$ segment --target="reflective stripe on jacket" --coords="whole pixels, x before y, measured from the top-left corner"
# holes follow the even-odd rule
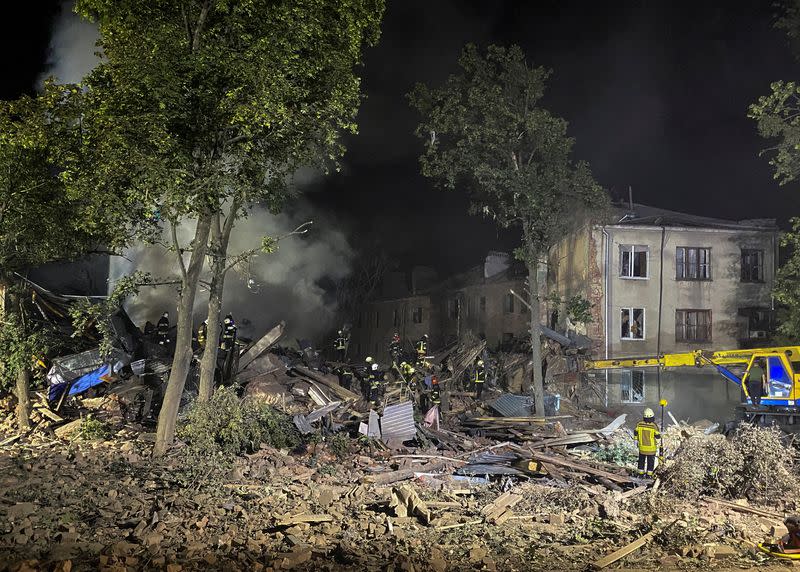
[[[657,441],[661,439],[659,429],[655,423],[642,421],[637,424],[634,434],[640,454],[651,455],[657,453],[658,449]]]

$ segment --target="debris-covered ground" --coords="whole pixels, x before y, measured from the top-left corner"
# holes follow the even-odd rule
[[[206,427],[191,428],[192,413],[185,417],[182,436],[193,444],[180,444],[162,461],[149,457],[153,436],[147,428],[101,412],[55,434],[42,430],[3,446],[0,466],[0,570],[148,570],[273,569],[340,570],[581,570],[641,538],[644,544],[606,566],[641,569],[731,569],[782,566],[755,551],[752,544],[783,534],[783,511],[794,511],[797,490],[791,448],[776,431],[749,428],[729,439],[687,426],[670,428],[665,437],[672,456],[656,484],[636,482],[620,464],[630,460],[626,429],[568,431],[554,422],[523,425],[526,438],[504,445],[488,438],[440,428],[450,443],[389,448],[379,440],[349,433],[294,435],[289,418],[273,407],[258,440],[282,439],[283,450],[246,440],[254,429],[240,416],[241,425],[223,422],[223,412]],[[453,475],[475,460],[504,467],[522,467],[519,461],[543,460],[544,469],[488,477]],[[219,446],[201,440],[202,431],[217,431]],[[584,443],[568,450],[557,439]],[[725,472],[729,462],[737,467],[736,478]],[[230,391],[218,392],[231,408]],[[247,413],[269,407],[262,402]],[[222,443],[237,445],[222,452]]]

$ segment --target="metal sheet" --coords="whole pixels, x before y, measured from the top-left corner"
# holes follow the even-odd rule
[[[406,401],[399,404],[385,407],[381,421],[381,430],[383,441],[391,440],[389,439],[404,441],[412,439],[416,436],[416,425],[414,419],[413,403],[410,401]]]
[[[309,423],[305,416],[301,415],[294,415],[293,421],[298,430],[303,434],[309,434],[314,432],[314,428]]]
[[[528,417],[533,415],[532,408],[533,402],[533,398],[529,396],[512,394],[505,393],[488,405],[503,417]]]
[[[339,407],[341,401],[335,401],[325,406],[315,410],[310,413],[306,416],[306,420],[310,423],[312,423],[320,419],[326,415],[332,412]]]
[[[369,414],[368,427],[368,431],[367,435],[370,437],[381,438],[381,434],[379,422],[379,416],[374,410],[370,410]]]
[[[483,452],[474,455],[469,458],[469,463],[486,464],[493,464],[510,462],[519,459],[518,455],[514,453],[497,454],[489,452]]]
[[[526,474],[514,468],[501,465],[479,464],[474,464],[462,467],[457,470],[455,474],[464,475],[507,475],[524,476]]]

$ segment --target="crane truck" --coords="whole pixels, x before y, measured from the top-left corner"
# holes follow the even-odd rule
[[[727,380],[739,386],[743,392],[743,402],[737,409],[737,416],[742,419],[753,419],[758,416],[765,420],[770,418],[782,425],[793,425],[800,416],[800,346],[775,347],[714,351],[701,349],[680,353],[671,353],[654,356],[595,360],[584,360],[582,370],[589,371],[639,368],[659,368],[666,369],[686,367],[713,367]],[[753,365],[759,363],[766,376],[765,390],[760,398],[760,405],[756,404],[748,391],[748,381]]]

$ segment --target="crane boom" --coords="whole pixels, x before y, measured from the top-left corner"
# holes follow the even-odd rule
[[[753,358],[780,355],[786,355],[790,361],[800,361],[800,346],[784,346],[778,347],[713,351],[699,349],[688,352],[663,354],[659,356],[634,357],[600,360],[586,360],[583,365],[584,370],[615,369],[654,367],[668,368],[681,367],[701,367],[705,365],[747,365]]]

